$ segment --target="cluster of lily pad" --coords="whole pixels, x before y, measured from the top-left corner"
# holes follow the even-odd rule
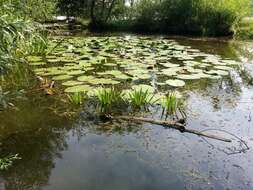
[[[108,87],[115,86],[128,90],[137,85],[145,85],[152,90],[166,87],[171,88],[179,88],[185,86],[188,81],[204,79],[217,80],[228,75],[233,66],[240,64],[234,60],[224,59],[217,55],[213,55],[201,52],[188,46],[182,46],[175,41],[162,38],[155,38],[131,36],[126,36],[118,37],[87,37],[83,38],[77,37],[66,39],[59,45],[55,48],[53,52],[43,57],[28,56],[28,60],[30,65],[34,67],[35,73],[40,76],[49,78],[61,84],[66,93],[85,92],[91,97],[97,89],[102,86]],[[51,43],[49,49],[55,46],[60,39],[55,38]]]

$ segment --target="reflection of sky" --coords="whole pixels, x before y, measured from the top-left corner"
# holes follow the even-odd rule
[[[55,115],[49,117],[49,112],[38,107],[30,105],[27,110],[22,110],[15,115],[12,120],[6,123],[10,129],[16,124],[16,128],[21,130],[9,139],[7,147],[16,151],[27,150],[27,154],[12,171],[5,176],[10,186],[5,190],[25,190],[31,187],[47,190],[78,190],[89,189],[98,190],[115,189],[119,190],[132,189],[144,190],[163,189],[179,190],[184,189],[241,189],[248,190],[252,189],[253,163],[252,165],[253,151],[242,154],[229,156],[205,143],[200,137],[188,134],[184,134],[158,126],[146,124],[133,124],[133,127],[140,129],[133,132],[123,131],[115,133],[97,131],[95,124],[87,127],[87,121],[77,122],[72,128],[65,127],[67,120],[62,119]],[[193,91],[188,93],[187,106],[188,119],[187,127],[197,129],[215,128],[227,130],[238,135],[248,142],[251,147],[253,146],[252,139],[253,133],[250,115],[253,108],[253,103],[242,103],[252,101],[253,89],[245,84],[240,76],[236,75],[232,81],[225,80],[220,84],[207,85],[202,89]],[[215,141],[210,141],[215,147],[224,148],[235,145],[233,143],[229,145]],[[31,127],[31,132],[24,130],[27,126]],[[226,100],[230,98],[232,99],[232,105]],[[229,54],[226,46],[224,53]],[[227,137],[225,133],[217,133],[221,135]],[[215,48],[209,51],[216,52]],[[1,188],[1,177],[0,179],[0,190]],[[209,47],[210,43],[205,45]]]

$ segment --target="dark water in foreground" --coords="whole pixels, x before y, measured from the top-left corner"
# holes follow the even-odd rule
[[[187,100],[187,127],[201,130],[210,129],[216,129],[225,130],[236,135],[245,140],[251,149],[243,153],[233,154],[227,154],[236,151],[232,148],[240,148],[240,144],[236,141],[230,144],[205,139],[189,134],[183,134],[173,130],[150,124],[120,124],[122,128],[104,126],[88,118],[84,108],[78,116],[70,117],[65,112],[64,106],[58,104],[54,97],[46,97],[41,94],[29,95],[29,99],[19,100],[16,105],[18,109],[11,109],[0,112],[0,139],[1,153],[18,153],[22,158],[7,172],[2,172],[0,180],[0,190],[35,190],[39,189],[48,190],[117,190],[148,190],[215,189],[219,190],[226,189],[234,190],[238,189],[249,190],[253,189],[253,87],[250,82],[253,75],[253,66],[245,44],[236,44],[228,42],[204,41],[195,41],[184,39],[178,39],[179,44],[188,45],[207,53],[218,54],[227,58],[238,59],[244,62],[243,68],[247,68],[247,73],[242,69],[233,71],[228,79],[217,82],[196,82],[185,89]],[[209,132],[233,139],[233,137],[221,131],[211,131]],[[152,117],[158,117],[160,111],[152,110]]]

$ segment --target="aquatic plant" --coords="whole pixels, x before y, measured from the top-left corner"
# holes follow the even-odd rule
[[[82,92],[77,92],[69,94],[67,96],[70,102],[75,105],[80,105],[82,104],[85,97],[85,94]]]
[[[0,158],[0,171],[2,170],[6,170],[14,164],[12,163],[16,160],[20,160],[22,158],[17,154],[9,156],[2,158]]]
[[[163,116],[165,112],[167,117],[167,115],[172,115],[176,114],[179,109],[182,108],[183,104],[182,100],[178,98],[177,97],[175,93],[176,92],[171,92],[166,95],[166,96],[161,99],[161,105],[163,109]]]
[[[135,108],[140,109],[142,107],[147,108],[147,106],[156,102],[157,100],[154,99],[154,96],[150,91],[146,90],[147,91],[142,90],[142,87],[141,89],[137,89],[129,93],[129,101],[132,107],[133,106]]]
[[[115,88],[111,87],[113,88],[103,88],[97,91],[96,96],[98,100],[98,105],[99,107],[101,112],[108,112],[115,106],[119,105],[120,103],[124,102],[123,97],[123,95],[121,91],[115,90]]]

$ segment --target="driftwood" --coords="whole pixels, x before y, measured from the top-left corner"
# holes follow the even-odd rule
[[[172,128],[184,133],[191,133],[196,135],[213,139],[218,140],[225,142],[232,142],[232,140],[221,137],[214,135],[205,133],[197,130],[185,128],[185,122],[183,119],[179,120],[165,120],[167,121],[159,120],[150,119],[146,118],[138,117],[120,116],[112,117],[114,116],[107,116],[110,118],[116,120],[123,120],[137,122],[145,122],[153,124],[161,125],[165,127]]]

